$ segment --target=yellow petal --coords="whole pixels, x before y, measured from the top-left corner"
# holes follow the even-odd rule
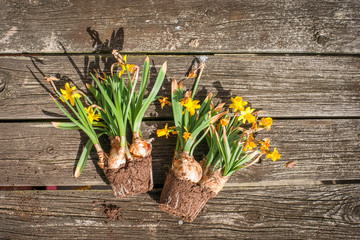
[[[68,99],[70,100],[70,103],[73,107],[75,103],[74,97],[72,96]]]
[[[67,92],[70,88],[68,81],[65,85],[65,88]]]
[[[133,64],[127,64],[128,71],[131,73],[133,73],[135,69],[135,65]]]

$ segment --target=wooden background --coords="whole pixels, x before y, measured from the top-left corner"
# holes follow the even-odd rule
[[[360,238],[360,164],[360,2],[355,0],[328,1],[322,0],[291,0],[195,1],[53,1],[38,0],[18,1],[0,0],[0,186],[15,189],[11,191],[0,191],[0,238],[48,239],[87,238],[106,239],[213,238],[232,239],[353,239]],[[143,62],[145,55],[150,55],[152,80],[164,61],[168,61],[168,71],[161,95],[170,95],[170,78],[182,79],[196,58],[206,59],[206,67],[200,84],[198,98],[203,99],[209,91],[214,93],[215,102],[229,102],[229,97],[240,95],[261,111],[263,116],[274,117],[274,125],[271,131],[262,135],[270,137],[283,157],[276,162],[266,161],[234,174],[220,195],[209,201],[204,210],[193,223],[184,223],[164,213],[156,206],[175,145],[175,138],[157,138],[153,146],[153,166],[155,189],[147,194],[116,200],[96,165],[94,152],[79,180],[72,177],[73,170],[87,137],[79,132],[54,129],[49,122],[65,119],[48,95],[50,88],[43,79],[44,75],[61,77],[61,85],[68,81],[85,90],[84,83],[90,82],[89,73],[92,69],[107,70],[114,60],[109,53],[113,47],[129,54],[128,61],[139,64]],[[143,125],[145,137],[154,137],[156,129],[172,121],[170,108],[161,109],[157,103],[150,107]],[[100,211],[104,203],[115,204],[122,208],[122,220],[110,222]],[[35,190],[23,191],[15,190],[35,186],[37,190],[45,186],[58,186],[58,190],[49,191]],[[196,155],[200,160],[207,149],[201,145]],[[296,160],[295,168],[286,168],[285,163]],[[88,190],[74,189],[91,184]]]

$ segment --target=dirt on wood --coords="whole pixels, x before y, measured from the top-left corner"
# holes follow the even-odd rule
[[[119,207],[113,204],[108,204],[104,203],[103,205],[102,203],[102,207],[101,211],[103,215],[106,215],[109,220],[109,221],[122,220],[121,209],[121,207]]]

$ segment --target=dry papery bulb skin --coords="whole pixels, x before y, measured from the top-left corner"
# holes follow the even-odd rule
[[[179,158],[175,158],[172,162],[172,170],[177,178],[181,179],[182,180],[186,180],[190,181],[194,183],[198,183],[201,180],[202,176],[202,168],[200,164],[191,156],[190,156],[188,152],[182,152]]]
[[[154,139],[152,138],[148,140],[141,138],[139,133],[133,133],[133,139],[132,143],[129,148],[129,150],[132,156],[135,157],[139,158],[143,158],[147,157],[151,155],[152,148],[152,144],[151,143]]]
[[[108,168],[111,169],[116,169],[124,165],[125,165],[126,161],[125,152],[125,148],[120,146],[120,137],[118,136],[114,137],[110,137],[111,148],[110,153],[108,159]]]
[[[221,169],[215,170],[213,171],[212,169],[208,168],[204,171],[204,174],[202,178],[199,183],[201,185],[200,186],[209,188],[210,190],[216,194],[218,194],[223,188],[225,184],[229,179],[231,177],[227,176],[223,176],[223,172]]]

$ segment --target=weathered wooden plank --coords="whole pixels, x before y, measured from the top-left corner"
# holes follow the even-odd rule
[[[230,102],[229,97],[237,95],[242,96],[254,106],[264,111],[262,115],[277,117],[349,117],[360,116],[360,58],[356,57],[326,56],[276,56],[242,55],[217,55],[203,57],[207,63],[199,88],[198,98],[203,100],[208,92],[214,92],[214,102],[225,101]],[[95,68],[101,71],[108,70],[113,62],[112,58],[88,55],[78,56],[16,57],[0,57],[0,78],[6,82],[4,90],[0,94],[0,119],[47,119],[62,118],[59,111],[48,95],[50,85],[45,83],[43,75],[60,76],[62,80],[57,86],[63,88],[66,81],[74,82],[80,89],[86,90],[83,82],[91,82],[89,71]],[[153,83],[157,71],[163,62],[168,61],[168,73],[160,94],[161,95],[170,96],[170,78],[182,79],[194,60],[194,56],[151,56],[153,65],[151,78]],[[147,116],[172,117],[171,109],[167,107],[162,110],[157,102],[147,111]],[[142,65],[145,56],[130,56],[129,61]],[[184,84],[190,87],[194,80],[186,80]]]
[[[353,0],[331,1],[325,0],[303,0],[299,1],[275,0],[270,2],[265,0],[246,1],[217,0],[210,3],[204,0],[194,1],[189,0],[178,2],[167,0],[158,2],[148,1],[124,1],[120,3],[114,0],[103,2],[93,0],[89,1],[16,1],[2,2],[0,37],[0,52],[5,53],[38,52],[62,52],[61,43],[71,52],[90,52],[96,50],[107,50],[111,48],[119,48],[126,51],[167,52],[174,51],[193,52],[197,51],[216,52],[319,52],[360,53],[359,27],[360,7],[359,1]],[[90,30],[97,30],[96,34]]]
[[[267,133],[262,134],[257,138],[269,137],[282,155],[281,159],[274,163],[266,159],[262,163],[236,173],[231,178],[228,184],[245,185],[276,185],[305,183],[310,184],[316,181],[326,180],[359,179],[360,168],[358,163],[360,151],[360,119],[339,120],[275,120],[273,128]],[[72,175],[75,162],[79,157],[82,149],[88,138],[76,131],[69,131],[54,129],[50,123],[29,123],[0,123],[0,181],[2,186],[44,186],[54,185],[58,186],[85,185],[105,185],[102,172],[96,165],[97,157],[93,154],[79,179],[74,179]],[[153,171],[155,184],[163,184],[166,172],[170,166],[175,146],[175,136],[164,138],[157,138],[155,131],[156,127],[163,128],[166,122],[146,122],[143,126],[145,138],[153,137],[157,140],[153,144]],[[206,154],[206,146],[201,146],[196,153],[196,159],[201,160],[202,156]],[[286,168],[284,164],[289,161],[297,161],[297,166],[293,168]],[[107,141],[102,142],[104,149],[108,149]]]
[[[115,200],[110,191],[15,191],[11,192],[5,191],[0,192],[0,217],[2,224],[0,224],[0,238],[50,239],[101,239],[105,238],[110,239],[161,239],[193,238],[220,239],[311,239],[315,237],[321,239],[356,239],[360,237],[358,227],[360,223],[359,206],[360,185],[330,185],[328,186],[314,186],[306,188],[302,186],[263,188],[246,188],[226,189],[219,195],[209,201],[196,220],[192,223],[179,224],[179,220],[164,213],[158,207],[156,201],[159,197],[160,189],[155,190],[149,194],[144,194],[127,198],[123,200]],[[111,221],[101,212],[105,203],[121,207],[121,220]]]

